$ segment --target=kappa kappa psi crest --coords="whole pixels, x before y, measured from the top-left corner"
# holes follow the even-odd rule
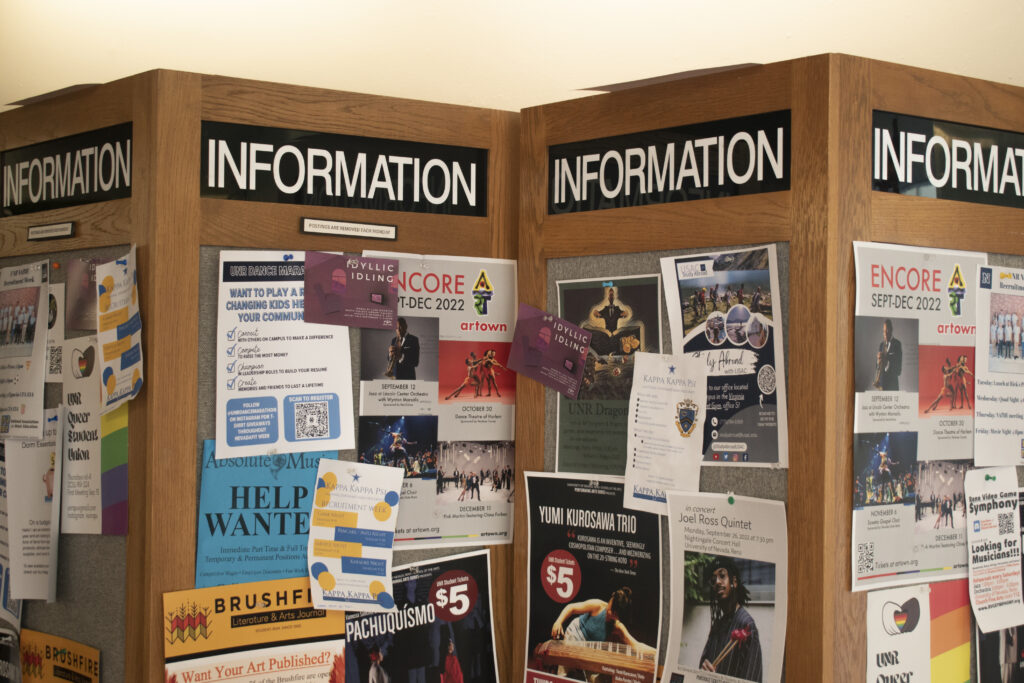
[[[689,437],[693,432],[696,425],[699,409],[698,405],[693,401],[688,399],[676,404],[676,417],[675,422],[682,437]]]

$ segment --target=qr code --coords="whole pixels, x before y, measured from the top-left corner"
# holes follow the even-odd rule
[[[857,573],[859,575],[874,571],[874,555],[875,547],[873,542],[869,543],[859,543],[857,546]]]
[[[312,439],[329,437],[329,420],[328,401],[321,402],[314,402],[296,403],[294,407],[294,422],[296,439]]]
[[[58,375],[62,374],[62,345],[55,345],[49,348],[48,369],[48,374],[53,375]]]
[[[1012,515],[1015,513],[1000,513],[997,515],[998,527],[998,533],[1001,535],[1014,533],[1013,524],[1013,520]]]

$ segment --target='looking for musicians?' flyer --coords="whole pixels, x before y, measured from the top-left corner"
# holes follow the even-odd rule
[[[857,278],[856,316],[854,326],[854,381],[855,385],[853,509],[853,589],[857,590],[966,577],[965,530],[963,475],[972,463],[975,354],[976,267],[987,260],[984,254],[858,242],[853,243]]]
[[[622,477],[579,476],[528,472],[526,478],[529,518],[528,615],[525,683],[553,683],[561,681],[589,681],[602,674],[617,682],[651,683],[655,680],[661,616],[661,573],[660,524],[658,515],[623,508],[624,483]]]
[[[707,364],[707,394],[703,435],[703,465],[788,465],[788,441],[781,309],[775,244],[748,249],[662,258],[661,264],[674,353],[694,354]]]

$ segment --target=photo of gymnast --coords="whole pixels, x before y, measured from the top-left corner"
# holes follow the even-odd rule
[[[438,446],[437,438],[438,418],[434,416],[361,416],[359,420],[358,441],[358,462],[404,468],[405,478],[435,478]]]

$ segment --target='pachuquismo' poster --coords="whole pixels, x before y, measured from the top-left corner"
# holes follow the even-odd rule
[[[614,680],[651,683],[655,680],[661,616],[661,567],[660,524],[658,515],[623,508],[624,483],[621,477],[579,476],[530,472],[526,476],[529,515],[528,608],[525,683],[543,683],[559,681],[589,681],[593,675],[608,674]]]

